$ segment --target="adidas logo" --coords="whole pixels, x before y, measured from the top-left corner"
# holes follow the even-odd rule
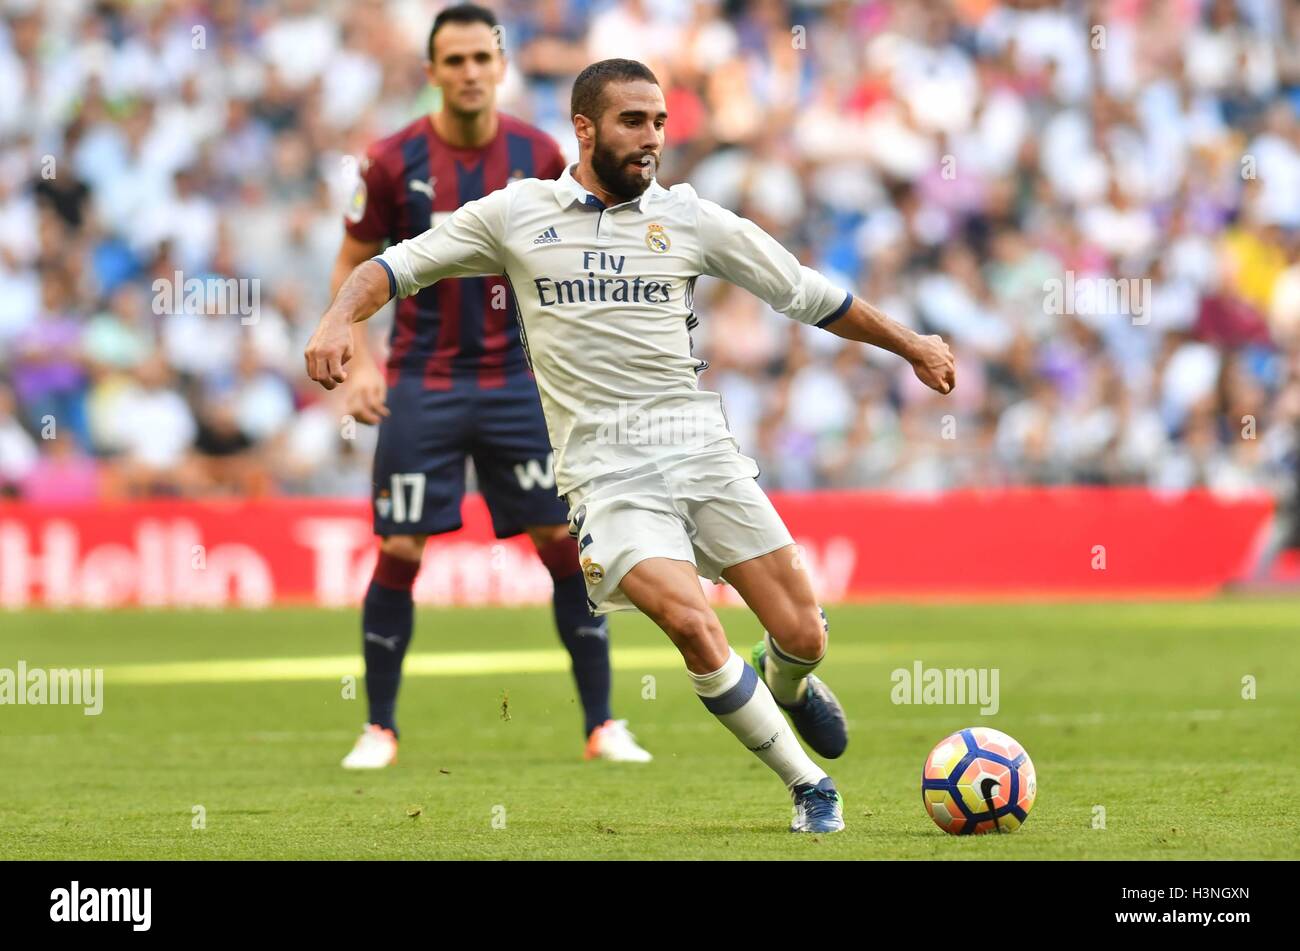
[[[538,245],[558,243],[562,240],[558,235],[554,227],[552,226],[535,238],[533,244]]]

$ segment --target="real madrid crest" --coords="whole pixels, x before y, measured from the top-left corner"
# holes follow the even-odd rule
[[[663,226],[657,223],[652,223],[647,226],[646,243],[648,248],[652,251],[658,253],[666,253],[672,244]]]
[[[604,576],[604,569],[600,564],[596,563],[589,557],[582,558],[581,564],[584,575],[588,583],[594,586],[600,583]]]

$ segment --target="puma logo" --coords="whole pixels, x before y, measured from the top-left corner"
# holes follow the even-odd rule
[[[432,201],[434,197],[434,187],[437,178],[431,177],[427,182],[413,179],[408,182],[409,189],[426,195]]]
[[[364,638],[365,641],[378,643],[390,651],[396,652],[401,635],[395,635],[388,637],[384,637],[373,632],[365,631]]]

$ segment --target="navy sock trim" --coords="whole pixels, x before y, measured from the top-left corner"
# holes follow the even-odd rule
[[[751,698],[758,685],[758,676],[750,665],[744,664],[740,680],[733,687],[716,697],[699,697],[707,709],[714,714],[720,716],[735,712],[747,703]]]

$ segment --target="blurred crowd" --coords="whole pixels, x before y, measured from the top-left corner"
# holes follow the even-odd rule
[[[742,290],[701,280],[695,350],[712,363],[700,385],[719,391],[742,449],[759,459],[767,488],[873,487],[925,492],[970,486],[1097,484],[1293,493],[1300,467],[1300,5],[1282,0],[1114,0],[1110,2],[691,2],[687,0],[515,0],[495,4],[510,65],[500,107],[546,129],[576,158],[567,107],[571,79],[591,60],[621,55],[649,63],[664,86],[670,118],[661,182],[691,181],[701,194],[758,221],[806,261],[915,328],[944,334],[958,355],[958,389],[946,399],[924,389],[898,359],[785,320]],[[342,400],[305,380],[301,351],[324,306],[355,162],[368,144],[438,104],[421,71],[428,31],[439,5],[422,0],[204,0],[0,2],[0,460],[0,493],[48,501],[162,494],[368,494],[374,431],[342,421]],[[154,282],[178,276],[256,281],[256,318],[161,302]],[[1125,294],[1071,293],[1107,282]]]

